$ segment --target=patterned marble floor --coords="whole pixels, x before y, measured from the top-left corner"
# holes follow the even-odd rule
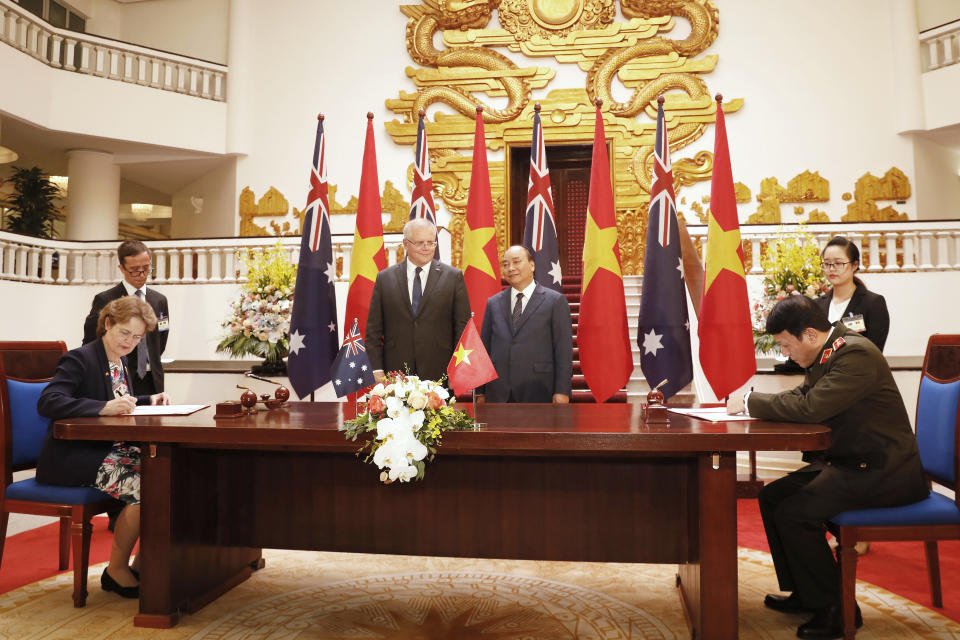
[[[302,552],[266,550],[266,567],[247,581],[171,630],[136,629],[131,625],[137,604],[100,591],[99,576],[103,565],[92,567],[88,607],[74,610],[70,598],[72,574],[63,574],[0,596],[0,638],[50,640],[122,639],[201,640],[413,639],[429,640],[576,639],[668,639],[689,637],[674,587],[675,566],[483,560]],[[858,584],[858,598],[866,623],[857,638],[960,638],[960,625],[922,606],[868,584]],[[762,596],[776,587],[768,553],[739,549],[740,639],[792,638],[803,617],[774,613],[762,607]]]

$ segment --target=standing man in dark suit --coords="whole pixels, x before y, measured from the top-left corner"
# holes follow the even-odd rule
[[[165,296],[146,286],[151,270],[151,255],[149,250],[141,241],[124,241],[118,248],[118,267],[123,277],[119,284],[96,295],[84,324],[83,345],[93,341],[97,338],[96,332],[99,314],[107,303],[127,295],[134,295],[144,300],[152,307],[157,318],[157,326],[145,336],[129,359],[134,396],[151,395],[164,392],[164,375],[161,358],[167,343],[170,325],[168,306]]]
[[[403,241],[407,259],[378,273],[374,286],[367,319],[365,342],[376,380],[381,380],[385,371],[407,371],[423,379],[437,380],[444,374],[457,342],[470,317],[470,307],[463,273],[458,269],[434,259],[437,233],[436,227],[426,219],[412,219],[403,227]]]
[[[904,404],[886,360],[871,341],[839,321],[832,326],[816,301],[800,295],[786,297],[770,311],[765,330],[775,338],[783,353],[806,369],[804,382],[799,388],[774,394],[756,392],[728,400],[728,413],[746,411],[752,416],[771,420],[826,424],[831,430],[831,448],[803,456],[811,464],[765,486],[759,494],[759,505],[781,590],[793,592],[788,596],[769,594],[763,603],[769,608],[786,613],[813,613],[813,617],[797,629],[799,638],[838,638],[842,636],[840,575],[837,564],[825,538],[824,523],[845,510],[903,505],[924,499],[928,494],[915,438]],[[857,610],[857,626],[863,623]]]
[[[562,294],[538,284],[534,279],[535,262],[532,253],[525,246],[513,245],[505,252],[501,264],[501,271],[511,286],[488,299],[480,336],[500,377],[485,385],[484,396],[489,402],[568,403],[572,384],[572,330],[569,304]]]

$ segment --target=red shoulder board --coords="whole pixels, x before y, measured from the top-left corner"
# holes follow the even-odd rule
[[[833,349],[834,351],[838,349],[846,343],[842,337],[838,337],[832,344]]]
[[[834,349],[828,348],[823,351],[823,352],[819,362],[821,364],[825,363],[829,358],[831,355]]]

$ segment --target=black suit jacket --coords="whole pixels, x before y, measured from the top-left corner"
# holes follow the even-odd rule
[[[486,384],[484,390],[487,402],[551,402],[554,394],[570,395],[572,372],[572,330],[569,304],[562,294],[537,284],[516,326],[512,323],[511,286],[489,298],[485,308],[481,337],[499,376],[496,380]]]
[[[870,291],[863,284],[858,284],[847,306],[843,312],[842,317],[862,314],[866,328],[862,334],[877,346],[882,353],[889,331],[889,314],[883,296]],[[833,297],[833,290],[815,300],[825,312],[825,314],[829,314],[829,307]]]
[[[89,486],[94,482],[97,470],[112,447],[112,441],[65,440],[53,438],[53,422],[61,418],[97,416],[108,400],[114,399],[107,356],[102,341],[97,340],[61,355],[54,377],[38,399],[38,413],[51,420],[38,462],[36,480],[42,483],[70,486]],[[137,396],[137,404],[150,404],[150,396]]]
[[[461,270],[433,259],[429,266],[429,274],[417,315],[413,313],[407,286],[407,260],[377,273],[368,314],[365,339],[368,356],[374,369],[388,371],[408,371],[422,379],[436,380],[444,374],[455,347],[470,316],[470,307],[465,282]]]
[[[831,429],[831,447],[819,456],[804,456],[815,463],[808,469],[821,471],[823,476],[816,481],[821,487],[834,487],[842,493],[844,487],[868,497],[862,507],[902,504],[922,499],[928,494],[923,478],[922,466],[916,442],[903,401],[886,360],[874,344],[838,321],[832,334],[811,367],[807,368],[803,384],[795,389],[775,394],[752,392],[748,399],[750,415],[769,420],[824,424]],[[870,493],[869,487],[883,487],[883,492]],[[836,343],[838,337],[843,338],[843,344]]]
[[[154,388],[157,393],[164,391],[164,373],[161,358],[167,343],[169,330],[160,331],[159,327],[147,333],[146,338],[149,357],[150,373],[154,384]],[[83,344],[87,344],[97,339],[96,330],[100,312],[109,302],[128,295],[122,282],[115,286],[98,294],[94,297],[91,309],[84,323],[84,331]],[[158,319],[165,318],[170,319],[166,297],[152,288],[147,288],[145,298],[147,303],[151,305]],[[134,378],[136,378],[136,372],[134,367]]]

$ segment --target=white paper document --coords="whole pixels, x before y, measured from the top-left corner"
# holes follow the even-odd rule
[[[208,404],[195,404],[193,405],[144,405],[136,406],[132,415],[138,416],[186,415],[191,414],[209,406]]]
[[[756,420],[757,418],[741,414],[728,415],[724,406],[716,407],[684,408],[668,408],[669,411],[696,418],[713,422],[738,421],[747,421]]]

